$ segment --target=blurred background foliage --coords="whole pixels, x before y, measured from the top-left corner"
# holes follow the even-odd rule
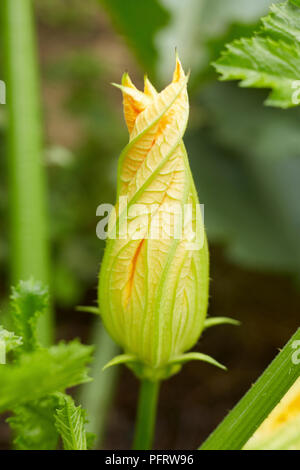
[[[80,1],[41,0],[36,3],[39,28],[45,104],[45,116],[48,133],[45,151],[45,163],[49,168],[51,237],[53,241],[54,273],[53,277],[56,299],[64,307],[81,301],[87,288],[95,283],[102,247],[95,235],[95,209],[102,202],[114,202],[116,159],[127,138],[121,114],[120,97],[110,86],[109,81],[119,81],[123,70],[128,69],[139,82],[145,70],[159,87],[167,82],[172,71],[174,59],[173,50],[177,47],[186,69],[191,69],[191,115],[189,128],[185,139],[200,197],[206,207],[206,224],[210,240],[224,244],[226,253],[231,260],[246,267],[287,272],[300,275],[300,184],[300,135],[298,125],[300,114],[298,109],[282,111],[261,106],[264,92],[238,89],[237,85],[218,83],[210,62],[216,58],[226,42],[243,34],[251,34],[270,4],[270,0],[185,0],[125,1],[120,0]],[[111,23],[119,35],[112,40]]]
[[[285,111],[264,107],[262,101],[267,92],[239,89],[235,84],[219,83],[210,62],[216,59],[227,41],[252,33],[272,2],[266,0],[35,0],[36,9],[46,135],[44,159],[48,174],[53,293],[58,313],[59,336],[87,335],[90,320],[74,312],[74,305],[95,302],[98,271],[104,245],[96,236],[96,208],[100,203],[114,203],[117,159],[127,140],[127,135],[121,112],[121,97],[109,82],[119,82],[124,70],[128,70],[135,82],[141,85],[144,71],[148,73],[158,89],[169,81],[174,62],[174,51],[176,46],[186,70],[191,69],[190,90],[191,112],[185,140],[201,202],[205,204],[205,220],[213,257],[213,297],[209,313],[233,316],[250,318],[254,309],[251,339],[257,334],[256,320],[266,304],[270,313],[265,315],[266,325],[260,330],[266,332],[273,326],[271,312],[278,320],[274,343],[270,340],[263,357],[263,346],[258,348],[266,363],[257,366],[257,371],[266,364],[274,352],[272,348],[278,340],[284,343],[297,323],[298,294],[292,294],[289,281],[263,277],[266,272],[288,275],[295,281],[300,276],[300,155],[299,108]],[[0,242],[0,295],[4,306],[9,284],[8,270],[9,246],[7,227],[7,195],[4,152],[5,106],[0,106],[0,217],[1,223]],[[247,343],[247,332],[235,333],[228,330],[223,334],[210,332],[209,337],[224,343],[226,335]],[[214,414],[208,425],[212,427],[238,396],[238,390]],[[238,367],[234,380],[240,384],[239,391],[254,378]],[[264,291],[253,304],[243,305],[248,288]],[[292,305],[279,297],[272,302],[273,285],[282,293],[287,292]],[[164,423],[159,438],[165,446],[180,445],[175,439],[163,441]],[[247,272],[254,273],[250,283],[239,284]],[[179,419],[192,421],[191,410],[188,414]],[[225,394],[234,384],[229,381],[225,387]],[[199,431],[191,447],[199,444]],[[179,391],[184,386],[175,378]],[[217,359],[223,350],[221,345],[217,351]],[[189,382],[189,372],[181,379]],[[208,419],[203,408],[203,422]],[[167,417],[172,420],[170,407]],[[204,438],[207,432],[203,427]]]

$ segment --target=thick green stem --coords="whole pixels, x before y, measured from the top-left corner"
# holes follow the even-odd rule
[[[151,449],[154,436],[159,390],[160,382],[156,381],[154,382],[147,380],[142,380],[141,385],[137,413],[135,433],[133,449],[138,450],[147,450]]]
[[[45,187],[45,177],[42,162],[42,155],[43,151],[41,117],[35,33],[31,0],[2,0],[1,4],[3,40],[5,61],[5,76],[7,91],[8,131],[8,143],[7,160],[9,184],[11,237],[10,251],[12,282],[31,277],[48,284],[48,254],[46,220]],[[39,330],[41,338],[44,344],[50,342],[52,338],[52,324],[50,312],[41,319]]]

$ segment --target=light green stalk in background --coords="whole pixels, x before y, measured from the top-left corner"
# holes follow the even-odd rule
[[[45,195],[45,177],[42,165],[42,132],[35,32],[33,17],[33,9],[31,0],[1,0],[1,7],[4,55],[5,63],[5,78],[7,90],[7,100],[8,124],[7,134],[8,138],[7,163],[8,171],[10,210],[10,253],[12,282],[15,284],[21,279],[25,280],[32,277],[48,285],[49,280],[48,269],[48,256]],[[50,343],[53,333],[53,326],[50,310],[40,323],[40,335],[43,343]]]
[[[110,361],[119,352],[119,348],[110,337],[104,328],[99,318],[93,325],[93,329],[91,343],[95,345],[94,359],[91,368],[91,374],[93,381],[83,385],[80,393],[79,400],[83,407],[87,409],[89,418],[89,422],[87,426],[88,431],[96,435],[95,447],[98,449],[102,447],[105,437],[105,433],[108,415],[110,410],[115,393],[116,385],[118,378],[118,367],[113,367],[104,372],[102,370],[106,363]]]

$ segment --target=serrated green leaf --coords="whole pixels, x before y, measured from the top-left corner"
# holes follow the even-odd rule
[[[296,105],[295,98],[295,82],[299,79],[300,67],[300,44],[291,45],[281,41],[275,41],[269,38],[257,37],[248,39],[243,39],[235,41],[227,47],[227,51],[215,64],[217,71],[222,74],[221,80],[241,80],[240,84],[242,87],[265,88],[270,88],[273,90],[267,99],[265,104],[286,108],[291,107]]]
[[[274,37],[276,39],[282,39],[286,41],[300,41],[300,0],[291,0],[284,3],[276,4],[272,4],[270,7],[270,12],[268,16],[262,18],[262,21],[264,28],[261,32]]]
[[[272,90],[265,104],[285,108],[292,107],[300,104],[299,93],[300,87],[299,83],[300,71],[300,0],[290,0],[284,3],[272,6],[269,16],[263,19],[261,29],[251,38],[237,40],[228,45],[222,56],[214,65],[216,69],[221,75],[221,80],[241,80],[240,85],[243,87],[268,88]]]
[[[16,450],[52,450],[56,449],[59,435],[54,422],[54,415],[57,405],[57,397],[50,395],[37,401],[31,402],[25,405],[19,406],[14,410],[14,415],[7,420],[13,432],[13,445]]]
[[[59,407],[56,411],[55,416],[55,424],[58,431],[62,438],[64,450],[87,450],[87,436],[85,428],[85,425],[87,421],[86,416],[86,411],[79,406],[76,406],[73,400],[70,396],[64,394],[60,394],[59,399]]]
[[[37,324],[39,316],[45,312],[48,306],[48,289],[38,282],[31,279],[27,281],[20,281],[18,285],[12,288],[11,302],[12,310],[12,316],[16,333],[22,337],[22,351],[30,352],[36,349],[39,345],[37,338]]]
[[[48,349],[41,349],[31,353],[23,354],[19,359],[18,363],[14,364],[6,365],[0,368],[0,411],[9,410],[13,410],[18,406],[41,398],[58,391],[63,391],[67,388],[86,382],[90,380],[87,374],[87,365],[91,360],[93,348],[81,344],[76,340],[67,344],[61,343]]]
[[[5,349],[6,353],[19,347],[22,343],[22,338],[18,336],[13,332],[12,332],[5,330],[1,325],[0,327],[0,341],[2,341],[5,345]]]

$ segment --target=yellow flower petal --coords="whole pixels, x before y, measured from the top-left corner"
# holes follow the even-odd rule
[[[273,410],[267,418],[258,429],[246,445],[246,448],[254,446],[258,443],[261,442],[270,437],[288,424],[293,422],[295,420],[300,418],[300,377],[297,380],[280,402]],[[299,434],[299,441],[298,450],[300,450],[300,431]]]
[[[187,90],[187,78],[177,56],[176,64],[172,82],[158,94],[146,76],[143,93],[135,88],[127,73],[123,76],[121,88],[123,95],[124,113],[130,134],[130,141],[120,156],[118,176],[118,198],[127,197],[127,207],[116,204],[117,215],[113,223],[117,235],[124,234],[108,241],[100,274],[99,289],[99,302],[104,323],[109,332],[125,351],[150,369],[167,367],[173,357],[178,356],[193,346],[201,334],[206,313],[208,297],[208,251],[205,237],[202,246],[191,249],[192,245],[198,237],[197,211],[198,199],[191,174],[185,148],[182,140],[187,123],[189,110]],[[190,216],[186,219],[178,214],[178,209],[183,210],[186,203],[192,208]]]

